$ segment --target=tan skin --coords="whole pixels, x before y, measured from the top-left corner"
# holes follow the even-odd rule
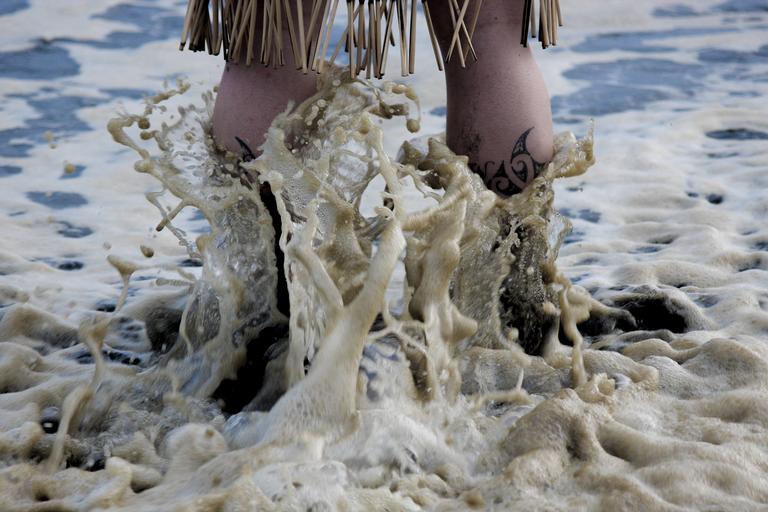
[[[461,68],[456,54],[447,65],[445,73],[447,89],[447,143],[454,152],[469,156],[471,168],[483,177],[488,187],[503,196],[514,194],[530,183],[553,154],[553,134],[549,93],[530,49],[520,45],[523,0],[485,0],[472,42],[480,60],[468,58],[466,68]],[[241,152],[236,136],[255,149],[263,143],[264,135],[273,118],[285,109],[289,101],[301,102],[315,92],[316,78],[313,73],[304,76],[289,63],[280,69],[268,69],[259,64],[248,66],[228,63],[223,74],[213,116],[214,139],[232,151]],[[448,50],[453,32],[448,10],[432,7],[432,14],[437,34],[444,52]],[[473,13],[475,0],[471,0],[467,13]],[[309,17],[309,6],[305,5],[305,25]]]

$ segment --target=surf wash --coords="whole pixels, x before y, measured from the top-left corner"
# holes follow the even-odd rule
[[[288,322],[288,340],[267,340],[272,343],[288,343],[282,370],[274,373],[288,389],[257,430],[265,432],[265,441],[307,431],[335,429],[354,416],[358,368],[364,344],[386,337],[398,342],[409,359],[420,397],[455,400],[462,384],[455,357],[471,346],[514,348],[516,329],[502,322],[498,303],[503,281],[514,258],[512,246],[538,243],[548,298],[538,309],[550,318],[550,334],[547,340],[526,340],[553,358],[563,357],[556,334],[561,310],[566,333],[573,344],[574,384],[584,383],[587,377],[581,364],[580,338],[574,324],[595,304],[589,299],[577,298],[570,285],[553,264],[567,222],[560,218],[553,224],[551,180],[583,173],[592,162],[591,139],[576,142],[570,135],[557,139],[558,156],[534,186],[513,200],[498,200],[466,167],[466,159],[454,155],[436,139],[430,140],[424,154],[407,144],[403,163],[393,161],[382,148],[383,132],[374,119],[408,115],[417,105],[411,89],[390,83],[381,88],[336,74],[322,81],[318,94],[274,121],[260,159],[240,164],[232,157],[213,156],[206,112],[191,107],[182,113],[203,123],[190,138],[188,148],[172,147],[172,134],[180,125],[142,132],[142,139],[154,139],[162,153],[154,158],[123,130],[149,116],[155,108],[152,101],[142,116],[125,116],[109,124],[115,140],[140,152],[136,169],[153,175],[181,202],[163,215],[162,227],[170,227],[194,256],[203,258],[202,277],[191,284],[192,294],[181,325],[188,352],[164,368],[180,377],[182,391],[203,397],[211,394],[223,378],[232,378],[243,357],[249,330],[251,340],[268,326]],[[199,207],[211,226],[211,233],[191,242],[173,224],[173,217],[187,206]],[[280,270],[273,249],[275,232],[257,185],[269,184],[280,216],[280,250],[286,255]],[[394,316],[385,298],[387,286],[402,257],[406,275],[402,313]],[[373,219],[360,214],[362,196],[377,176],[386,184]],[[275,285],[279,271],[285,274],[290,298],[290,318],[286,319],[276,308]],[[431,206],[409,212],[402,195],[406,182],[417,189]],[[532,240],[519,240],[517,226],[533,227]],[[478,256],[490,243],[498,246],[480,266]],[[192,171],[177,161],[196,157],[201,166]],[[484,294],[465,284],[467,278],[487,285]],[[584,311],[570,312],[576,299]],[[213,97],[207,94],[205,109],[210,110]],[[377,316],[381,328],[370,331]]]
[[[582,174],[592,162],[591,136],[578,142],[571,134],[558,137],[556,159],[530,189],[510,200],[500,200],[438,139],[404,144],[401,157],[394,161],[383,148],[385,134],[376,119],[404,118],[409,129],[418,129],[417,98],[405,85],[387,84],[380,88],[336,73],[319,84],[318,94],[275,120],[259,158],[246,163],[216,150],[209,134],[213,94],[204,94],[202,106],[179,107],[179,117],[166,109],[167,102],[188,89],[184,83],[149,100],[141,115],[123,114],[108,124],[114,139],[140,154],[134,168],[159,180],[163,189],[146,195],[162,214],[158,229],[169,229],[193,258],[203,261],[199,276],[180,267],[177,279],[160,279],[156,285],[172,290],[118,308],[117,312],[156,328],[157,312],[183,307],[177,341],[158,347],[129,370],[99,363],[99,374],[71,380],[78,363],[46,363],[67,382],[61,417],[64,424],[48,457],[50,475],[43,476],[30,466],[46,496],[63,496],[61,502],[145,510],[198,500],[227,504],[281,494],[269,480],[245,475],[275,469],[281,464],[294,464],[308,493],[294,496],[297,506],[313,497],[313,487],[331,466],[335,488],[351,503],[401,506],[403,500],[387,488],[393,468],[442,475],[458,493],[469,484],[457,476],[489,471],[497,436],[484,409],[493,401],[530,406],[534,400],[523,386],[523,374],[556,391],[564,382],[577,388],[580,406],[613,394],[613,385],[592,358],[591,365],[599,373],[590,379],[583,366],[576,323],[586,315],[619,315],[573,287],[553,264],[568,222],[552,211],[552,179]],[[106,471],[95,472],[80,495],[65,493],[60,466],[78,453],[80,436],[92,437],[89,458],[108,451]],[[46,319],[43,313],[21,306],[4,315],[0,336],[31,336],[29,318]],[[199,208],[211,230],[193,240],[175,221],[186,207]],[[482,367],[489,361],[505,374],[516,375],[517,385],[505,392],[481,383],[493,374]],[[251,387],[239,379],[256,352],[266,361],[260,385]],[[117,351],[103,344],[106,321],[91,332],[91,349],[114,358]],[[113,260],[125,283],[150,267]],[[533,301],[538,315],[515,316],[513,307]],[[458,438],[468,446],[451,446],[449,431],[475,425]],[[363,488],[343,486],[345,471],[353,471]],[[558,333],[561,320],[574,348],[561,345]],[[287,289],[290,313],[280,306],[280,286]],[[652,381],[654,374],[635,370],[633,381]],[[19,438],[17,452],[38,437]],[[520,338],[520,333],[541,332],[541,338]],[[404,198],[417,193],[423,198],[416,204]],[[398,275],[403,288],[391,288]]]

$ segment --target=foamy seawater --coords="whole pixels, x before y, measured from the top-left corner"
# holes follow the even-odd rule
[[[586,174],[554,181],[554,205],[573,225],[560,250],[556,268],[576,286],[552,307],[575,315],[585,342],[583,380],[574,368],[567,332],[545,357],[528,357],[493,335],[499,329],[473,311],[472,281],[493,280],[489,272],[468,273],[454,282],[449,300],[447,280],[411,303],[414,320],[436,319],[416,326],[373,312],[378,326],[390,322],[389,338],[359,336],[364,363],[345,373],[339,359],[321,358],[326,341],[354,339],[351,325],[333,335],[334,319],[355,319],[348,309],[328,307],[321,283],[298,269],[289,288],[309,320],[304,324],[269,323],[280,316],[259,286],[272,286],[273,273],[205,273],[267,249],[257,238],[226,239],[225,228],[265,214],[257,196],[206,180],[204,172],[220,164],[205,149],[206,92],[216,83],[223,67],[220,59],[176,51],[186,2],[55,2],[13,0],[0,6],[3,31],[0,55],[0,189],[3,242],[0,253],[0,510],[303,510],[536,509],[675,510],[763,510],[768,499],[768,393],[768,107],[768,3],[764,1],[645,2],[587,1],[564,6],[567,28],[558,47],[537,54],[552,94],[556,130],[586,134],[589,119],[595,118],[595,164]],[[409,240],[460,245],[463,254],[484,254],[473,240],[493,235],[473,216],[488,205],[476,189],[447,190],[439,197],[456,199],[432,220],[461,240],[446,239],[408,215],[434,204],[414,187],[402,187],[403,210],[393,217]],[[174,145],[172,161],[154,160],[156,174],[134,171],[137,153],[114,142],[105,127],[119,113],[142,114],[144,100],[185,75],[191,89],[152,114],[180,126],[166,135]],[[385,295],[398,315],[403,308],[403,270],[378,247],[399,247],[398,231],[372,222],[374,235],[355,233],[361,254],[328,251],[321,257],[346,307],[358,293],[385,292],[334,272],[377,258],[377,268],[394,268]],[[284,343],[263,358],[285,364],[287,384],[264,386],[269,367],[227,372],[243,362],[247,347],[209,342],[211,317],[216,325],[247,326]],[[417,75],[407,82],[421,98],[422,134],[439,134],[445,121],[444,92],[427,40],[421,42]],[[232,211],[196,197],[172,222],[186,241],[211,234],[214,244],[187,247],[167,228],[157,231],[162,216],[148,200],[161,190],[159,178],[178,195],[209,187],[242,207]],[[379,154],[379,181],[393,178],[384,162],[411,136],[399,122],[386,123],[382,143],[363,138],[352,142]],[[189,297],[230,296],[225,284],[246,282],[234,306],[180,317]],[[288,177],[293,164],[274,140],[272,187],[285,186],[288,207],[304,203]],[[605,305],[630,312],[635,324],[584,299],[583,289]],[[306,236],[308,220],[292,211],[296,240]],[[436,372],[411,352],[422,338]],[[334,217],[320,209],[317,230],[328,234]],[[377,195],[366,195],[365,216],[376,217]],[[157,197],[166,215],[179,202],[167,194]],[[301,241],[295,243],[296,262],[312,260]],[[324,403],[325,412],[298,413],[307,403]],[[173,167],[199,189],[173,181]],[[296,391],[273,408],[276,398],[291,384]],[[364,108],[342,98],[331,108]],[[485,325],[467,342],[472,320]],[[101,342],[105,370],[93,362]],[[184,357],[184,335],[197,355]],[[407,366],[426,368],[422,382]],[[457,264],[461,272],[474,268],[466,258]],[[180,324],[198,328],[178,336]],[[232,340],[250,339],[242,328]],[[415,247],[416,262],[429,252]]]

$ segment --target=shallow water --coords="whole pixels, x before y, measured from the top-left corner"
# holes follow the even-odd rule
[[[422,169],[439,168],[448,191],[426,200],[411,178],[391,181],[409,168],[387,163],[409,137],[401,118],[384,123],[381,145],[376,122],[343,133],[358,140],[337,140],[315,125],[282,128],[310,136],[292,157],[277,136],[250,170],[283,191],[283,245],[288,257],[292,319],[287,322],[272,291],[278,278],[269,237],[275,234],[259,192],[231,181],[227,162],[212,160],[205,144],[206,92],[222,67],[214,58],[174,52],[182,8],[150,2],[102,2],[97,6],[29,1],[0,7],[5,36],[0,59],[0,179],[3,245],[0,249],[0,321],[2,380],[0,404],[1,501],[8,510],[80,510],[115,507],[128,510],[369,509],[700,509],[761,510],[768,499],[766,385],[768,374],[768,233],[765,195],[768,136],[766,117],[768,4],[761,2],[585,2],[567,15],[561,46],[538,56],[552,91],[557,127],[585,135],[589,117],[596,118],[596,165],[585,174],[541,185],[539,198],[492,207],[480,188],[463,184],[463,168],[436,146]],[[554,331],[542,358],[523,355],[492,303],[503,275],[517,268],[496,245],[515,242],[500,226],[548,214],[550,200],[573,225],[556,260],[543,277],[553,319],[562,310],[560,344]],[[164,136],[174,145],[133,170],[138,154],[112,142],[104,127],[120,111],[143,114],[143,100],[178,75],[188,75],[192,88],[150,115],[151,129],[183,119]],[[440,132],[445,112],[426,40],[412,85],[421,99],[422,133]],[[315,227],[324,247],[312,243],[311,199],[319,181],[355,196],[368,173],[375,176],[356,216],[324,192]],[[322,111],[354,114],[376,108],[369,88],[359,84]],[[541,262],[545,235],[555,239],[562,225],[555,214],[548,230],[518,230]],[[569,313],[584,337],[583,372],[570,355]],[[314,144],[335,155],[342,145],[375,159],[341,158],[327,171]],[[161,215],[146,199],[156,200],[166,214],[179,203],[173,193],[191,204],[160,232]],[[377,210],[385,177],[396,200],[392,212]],[[412,213],[436,203],[447,205],[422,226]],[[460,259],[439,259],[441,272],[422,275],[438,255],[450,254],[458,242]],[[406,239],[408,244],[409,278],[397,258]],[[403,89],[386,100],[415,107]],[[629,312],[635,319],[588,301],[585,291],[604,304]],[[297,157],[313,174],[295,175]],[[368,337],[366,321],[387,332]],[[418,290],[403,294],[404,279]],[[160,196],[159,177],[171,191]]]

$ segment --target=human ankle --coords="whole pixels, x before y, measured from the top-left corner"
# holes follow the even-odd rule
[[[472,169],[482,177],[490,189],[505,196],[519,192],[533,181],[553,155],[553,135],[550,100],[544,81],[528,49],[524,49],[508,64],[478,63],[470,69],[448,70],[446,75],[448,96],[447,143],[454,152],[468,156]]]
[[[286,109],[290,101],[298,103],[309,97],[316,92],[316,74],[303,75],[289,66],[277,69],[267,69],[260,65],[247,66],[228,64],[221,81],[213,115],[213,133],[216,143],[233,152],[240,152],[241,146],[239,139],[254,151],[263,144],[266,132],[274,118]]]

